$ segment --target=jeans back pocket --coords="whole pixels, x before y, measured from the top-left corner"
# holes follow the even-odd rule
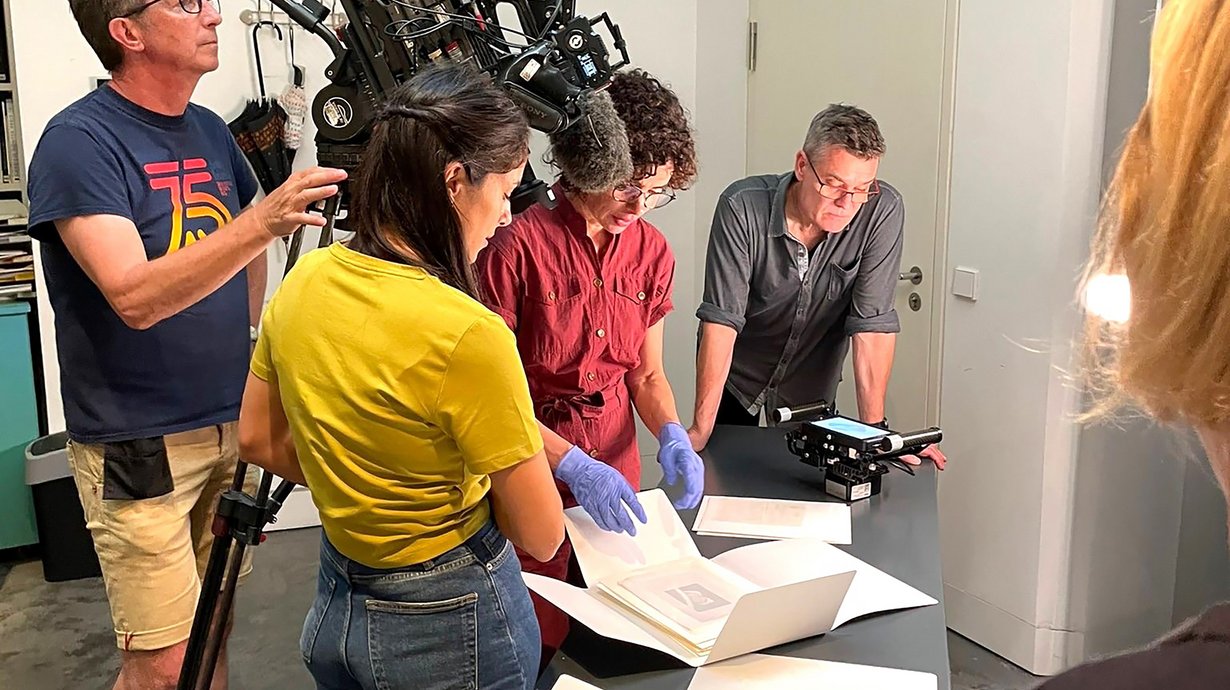
[[[365,604],[368,621],[368,641],[374,679],[379,690],[472,690],[477,688],[478,661],[477,594],[472,592],[451,599],[427,602],[405,602],[370,599]]]

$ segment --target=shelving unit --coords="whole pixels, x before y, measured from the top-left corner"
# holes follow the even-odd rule
[[[21,137],[19,94],[16,85],[16,67],[10,6],[11,0],[0,0],[0,11],[4,33],[0,35],[0,100],[0,302],[23,300],[30,302],[30,317],[34,348],[38,351],[36,288],[33,276],[33,244],[27,233],[28,198],[25,183],[25,159]],[[17,290],[24,284],[29,286],[27,290]]]
[[[25,446],[48,431],[41,351],[32,241],[27,232],[28,205],[25,158],[21,138],[19,99],[10,7],[13,0],[0,0],[1,25],[0,42],[0,174],[0,376],[0,404],[6,412],[0,415],[0,550],[25,546],[38,542],[30,491],[25,483]]]

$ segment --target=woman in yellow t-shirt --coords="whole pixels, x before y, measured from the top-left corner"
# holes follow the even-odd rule
[[[300,647],[318,688],[531,688],[539,669],[539,632],[512,544],[543,561],[552,557],[564,537],[561,502],[548,468],[513,335],[501,319],[479,303],[470,264],[497,228],[510,222],[509,195],[520,180],[528,154],[527,121],[511,100],[486,78],[467,68],[451,67],[428,70],[395,91],[384,106],[352,187],[352,240],[309,254],[291,271],[265,311],[243,401],[239,430],[243,459],[308,487],[320,512],[323,531],[317,596],[304,624]]]

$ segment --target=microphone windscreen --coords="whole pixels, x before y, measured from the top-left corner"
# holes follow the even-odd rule
[[[625,126],[616,109],[609,93],[598,90],[582,97],[581,106],[584,115],[570,127],[549,136],[551,162],[557,166],[566,182],[581,192],[594,193],[603,192],[629,180],[633,172],[630,147]]]

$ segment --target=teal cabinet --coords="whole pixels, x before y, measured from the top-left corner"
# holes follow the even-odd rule
[[[25,447],[39,436],[37,405],[29,328],[30,306],[27,302],[0,302],[0,550],[33,544],[38,541],[31,494],[25,482]]]

